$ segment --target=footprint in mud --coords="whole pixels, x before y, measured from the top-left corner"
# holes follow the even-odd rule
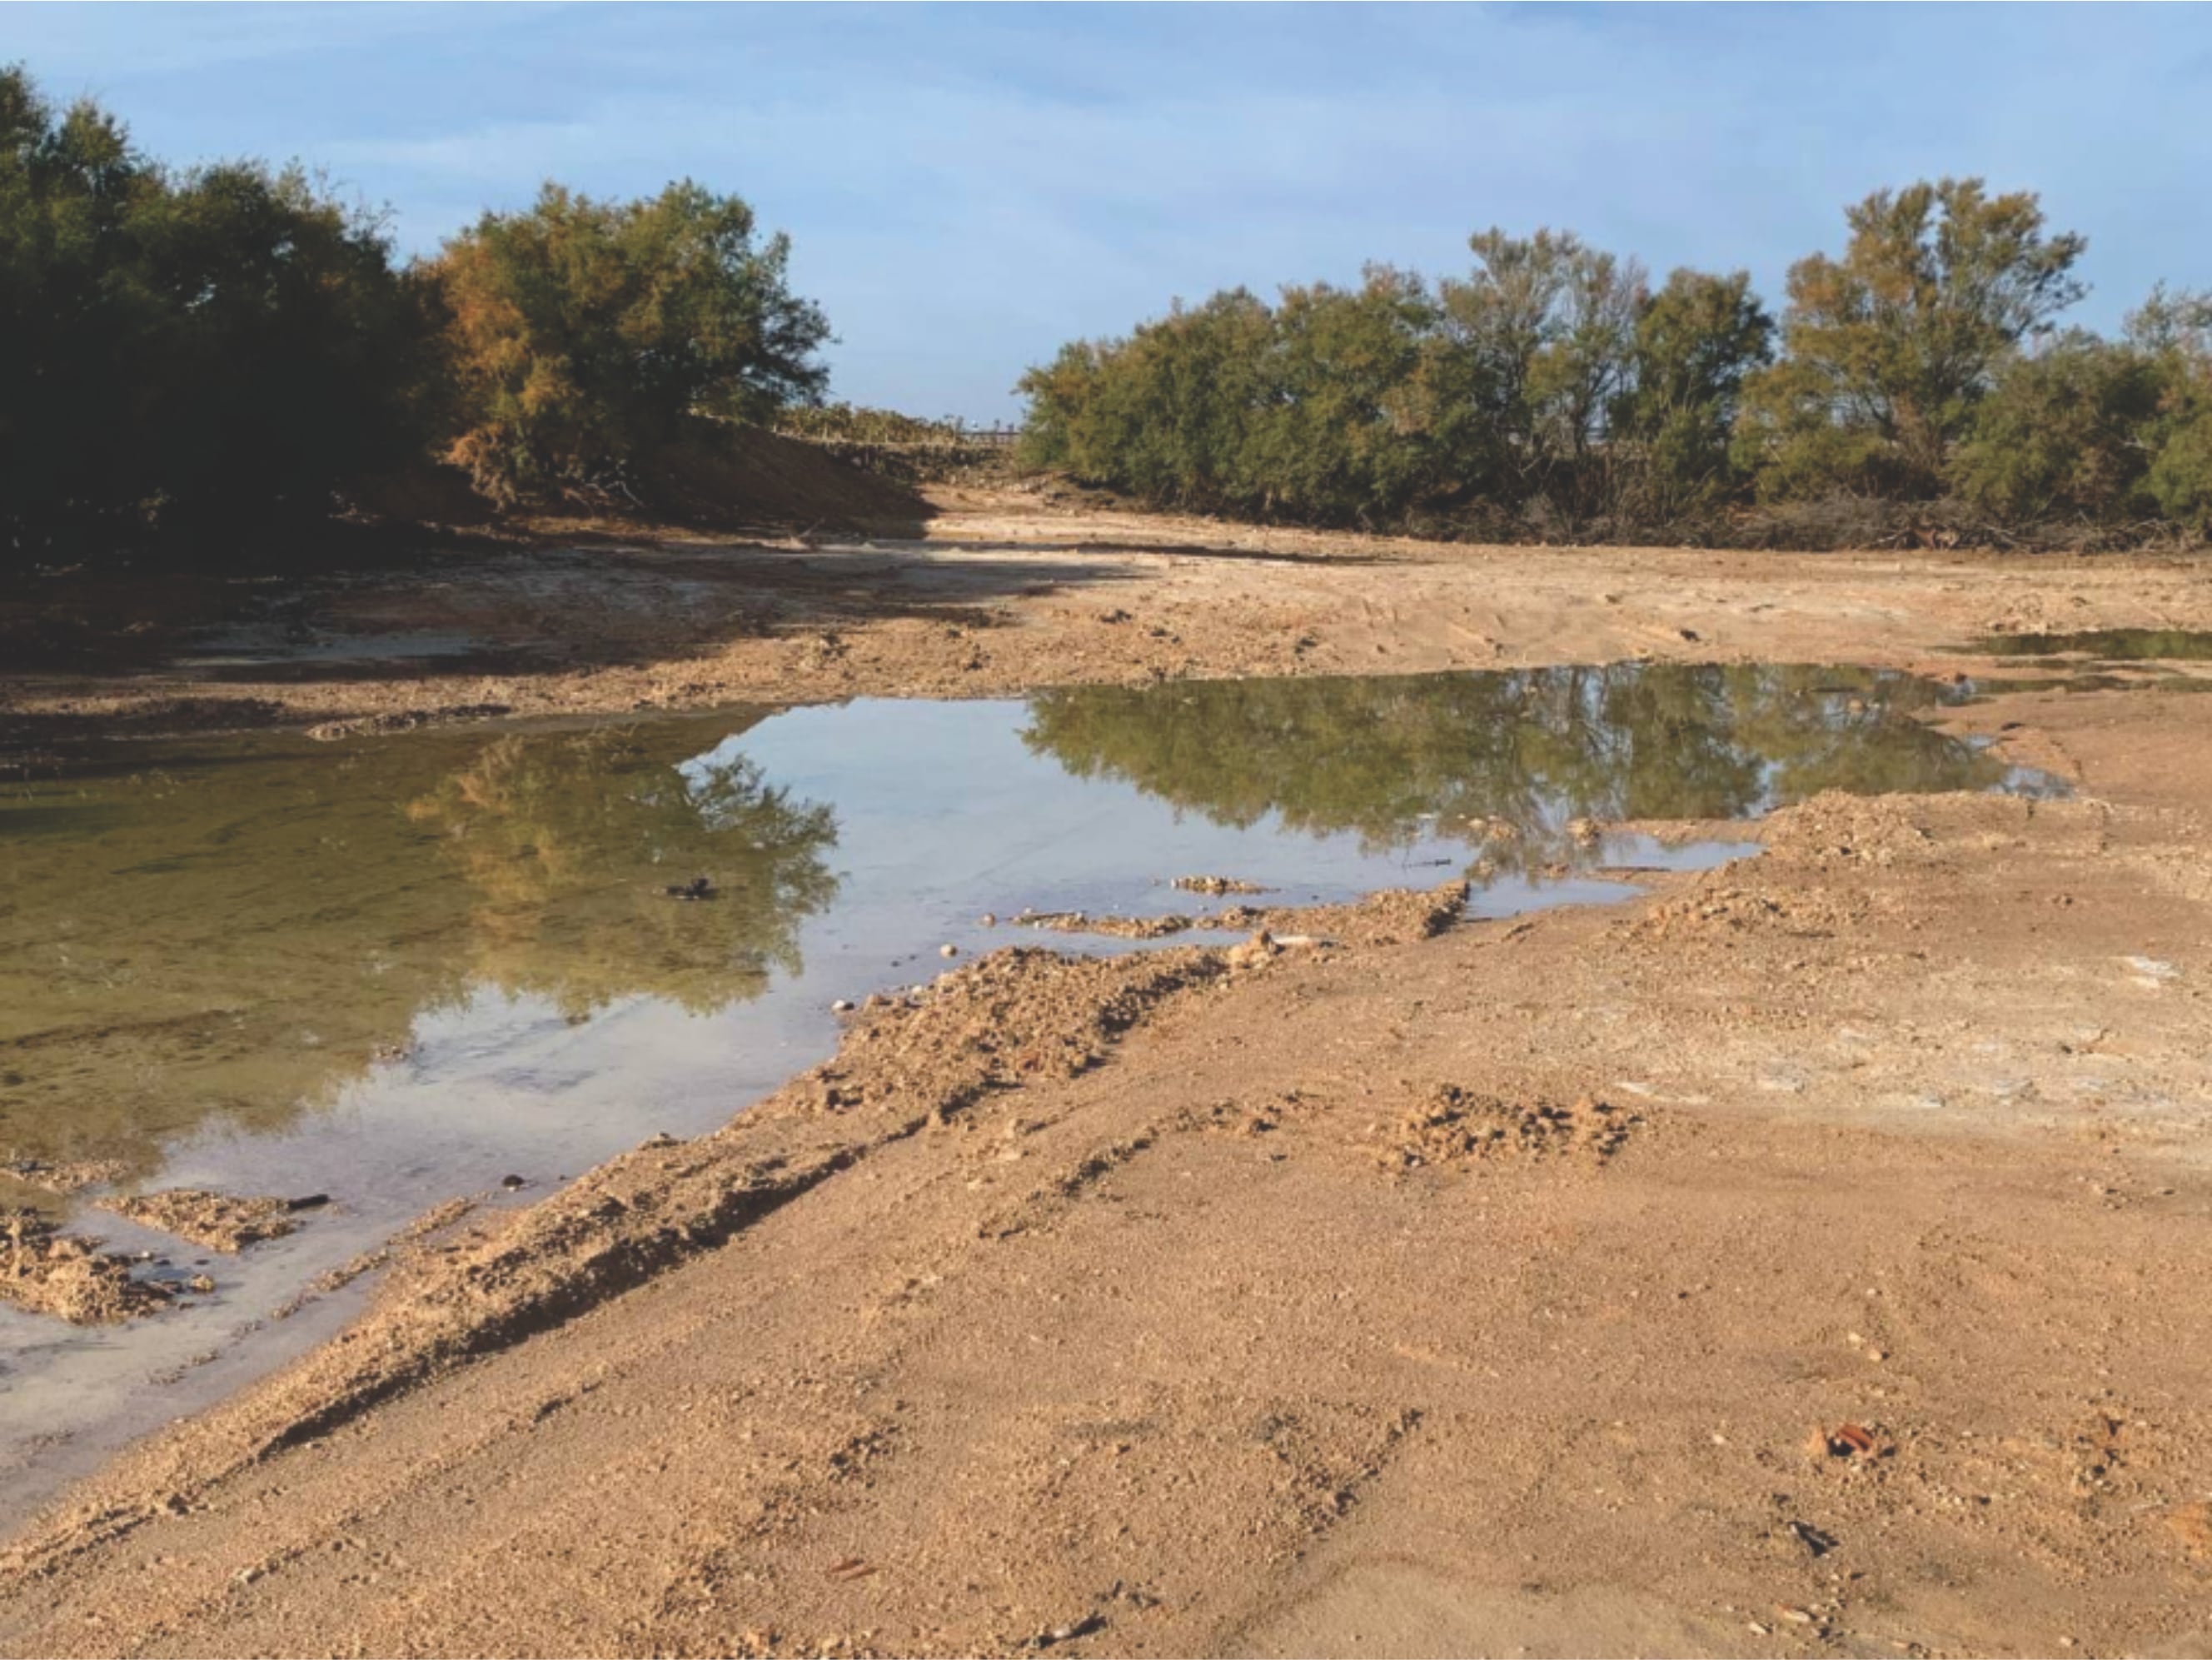
[[[1595,1165],[1606,1163],[1646,1121],[1644,1116],[1586,1097],[1566,1107],[1544,1101],[1511,1102],[1445,1084],[1394,1123],[1371,1125],[1368,1137],[1376,1162],[1387,1171],[1401,1173],[1417,1169],[1460,1167],[1503,1159],[1565,1158]]]
[[[1248,1138],[1266,1137],[1283,1128],[1287,1122],[1327,1110],[1327,1104],[1304,1091],[1293,1089],[1268,1094],[1255,1099],[1224,1098],[1199,1112],[1186,1115],[1183,1127]]]

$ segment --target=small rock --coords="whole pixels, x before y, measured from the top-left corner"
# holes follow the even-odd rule
[[[994,913],[986,912],[980,918],[981,926],[989,927],[996,926],[998,920]]]
[[[526,1179],[519,1175],[511,1173],[501,1177],[500,1186],[508,1191],[515,1191],[527,1185]]]
[[[946,943],[940,946],[939,952],[941,958],[950,958],[957,957],[959,953],[957,946],[951,943]]]
[[[855,1006],[852,1000],[845,999],[838,999],[832,1003],[831,1009],[833,1012],[841,1014],[854,1012]]]

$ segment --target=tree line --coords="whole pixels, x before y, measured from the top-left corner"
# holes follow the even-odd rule
[[[1678,270],[1656,283],[1640,264],[1548,228],[1522,238],[1493,228],[1472,236],[1470,273],[1441,279],[1371,265],[1358,287],[1291,286],[1272,305],[1240,287],[1139,326],[1126,337],[1073,343],[1025,376],[1024,459],[1163,507],[1312,524],[1588,539],[1748,539],[1818,546],[1904,532],[2033,544],[2100,545],[2212,534],[2212,295],[2154,290],[2113,339],[2059,323],[2087,289],[2075,273],[2086,240],[2050,229],[2033,193],[1990,194],[1981,179],[1946,179],[1875,192],[1849,210],[1844,252],[1811,255],[1791,268],[1778,319],[1753,290],[1747,274]]]
[[[1658,283],[1638,264],[1559,232],[1477,234],[1468,274],[1439,279],[1374,266],[1357,287],[1293,286],[1270,304],[1240,288],[1105,341],[1077,342],[1025,376],[1024,459],[1165,506],[1269,520],[1489,535],[1836,544],[1910,532],[2085,546],[2212,534],[2212,295],[2154,291],[2114,339],[2060,325],[2081,293],[2082,237],[2049,230],[2036,198],[1949,179],[1876,193],[1849,210],[1845,250],[1798,263],[1778,319],[1740,273],[1677,271]],[[96,103],[54,105],[21,67],[0,68],[0,566],[152,537],[232,539],[252,526],[325,519],[353,481],[432,456],[459,466],[496,504],[563,495],[623,500],[655,454],[715,419],[783,423],[823,400],[828,319],[789,285],[787,239],[763,234],[745,202],[685,180],[642,200],[604,201],[549,183],[527,210],[485,213],[426,258],[398,258],[387,222],[302,168],[241,161],[178,168],[146,155]]]
[[[348,481],[431,454],[460,466],[496,502],[570,490],[619,496],[636,464],[702,417],[757,420],[823,392],[827,319],[788,285],[787,239],[761,234],[745,202],[684,181],[641,201],[602,201],[550,184],[521,212],[487,212],[426,259],[399,260],[385,216],[347,202],[311,173],[248,161],[178,168],[145,155],[114,116],[89,100],[58,107],[19,66],[0,70],[0,565],[45,558],[58,546],[111,544],[155,533],[231,537],[254,521],[326,518]]]

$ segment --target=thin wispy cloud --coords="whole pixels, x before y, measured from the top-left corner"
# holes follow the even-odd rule
[[[2212,147],[2200,115],[2212,54],[2212,15],[2188,9],[2039,8],[609,8],[605,7],[13,8],[0,25],[0,56],[21,58],[58,93],[93,92],[123,112],[152,149],[182,159],[249,153],[323,162],[353,192],[390,204],[403,245],[423,252],[485,206],[520,205],[550,176],[602,194],[643,192],[684,174],[743,194],[795,240],[794,276],[834,318],[838,393],[924,411],[1006,416],[1012,380],[1071,335],[1109,332],[1220,286],[1354,277],[1367,259],[1457,271],[1472,228],[1565,225],[1652,265],[1747,266],[1774,301],[1790,259],[1840,241],[1841,205],[1877,185],[1954,172],[2042,190],[2054,220],[2091,235],[2089,321],[2110,324],[2156,279],[2212,284],[2212,229],[2196,211]]]

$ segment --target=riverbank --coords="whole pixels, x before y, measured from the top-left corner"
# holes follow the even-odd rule
[[[1651,873],[1644,900],[1456,925],[1418,896],[1275,931],[1328,933],[1336,948],[1188,946],[1099,963],[1015,949],[953,970],[921,1005],[866,1013],[832,1060],[708,1135],[643,1146],[526,1209],[463,1220],[409,1253],[372,1314],[290,1371],[137,1448],[14,1540],[0,1563],[0,1649],[10,1652],[1016,1652],[2089,1653],[2201,1649],[2212,1549],[2212,1359],[2194,1268],[2212,1242],[2206,1011],[2212,701],[2181,688],[2076,689],[2088,676],[2022,669],[2055,685],[1929,714],[2074,784],[2071,799],[1822,795],[1762,822],[1763,856],[1702,874]],[[942,692],[993,672],[1110,679],[1185,670],[1106,650],[1287,651],[1293,672],[1636,656],[1875,662],[1988,672],[1962,645],[1980,630],[2202,624],[2205,585],[2190,565],[1425,550],[1386,562],[1381,544],[1129,550],[1119,522],[1064,524],[1045,554],[974,509],[963,551],[915,550],[882,584],[943,595],[1001,560],[1138,565],[1107,621],[1092,595],[1012,593],[962,669],[914,615],[856,624],[842,653],[778,682]],[[816,580],[866,553],[796,547],[761,554]],[[766,635],[712,654],[758,672],[790,642]],[[326,700],[288,715],[375,713]]]
[[[1340,533],[1268,530],[1061,504],[1044,489],[937,488],[918,536],[799,535],[750,538],[607,520],[537,526],[527,547],[448,550],[341,575],[158,586],[20,591],[8,603],[15,648],[0,676],[0,745],[20,749],[77,738],[276,725],[353,731],[512,715],[586,714],[878,696],[978,696],[1071,684],[1143,684],[1164,678],[1405,672],[1645,658],[1662,661],[1844,661],[1948,674],[1984,666],[1968,647],[1980,635],[2120,628],[2212,629],[2212,562],[2197,556],[2003,557],[1953,554],[1801,555],[1681,550],[1477,547]]]

